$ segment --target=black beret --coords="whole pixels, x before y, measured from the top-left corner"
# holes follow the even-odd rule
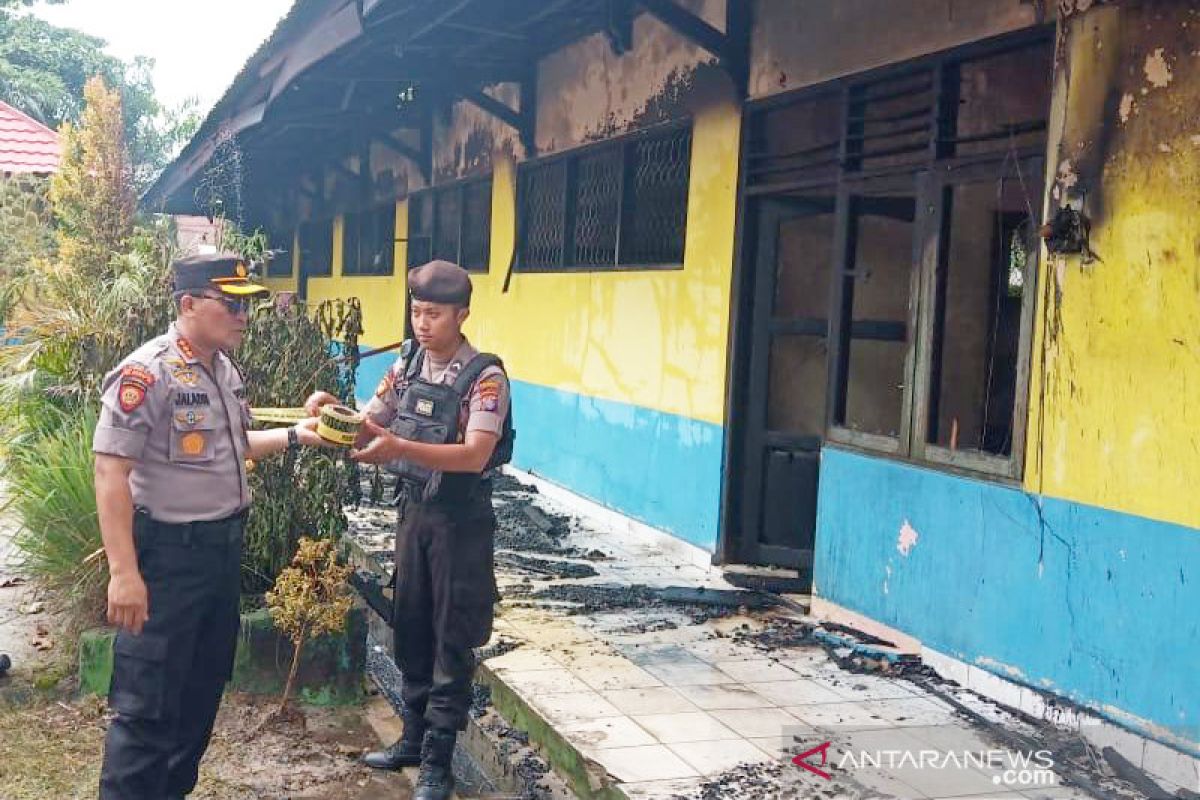
[[[231,295],[252,295],[270,292],[266,287],[252,283],[248,279],[249,274],[245,260],[236,254],[220,253],[191,256],[174,261],[172,265],[174,291],[179,292],[209,288]]]
[[[411,296],[414,300],[465,306],[469,306],[472,292],[472,286],[468,273],[461,267],[451,262],[443,260],[434,260],[414,269],[409,273],[408,284]]]

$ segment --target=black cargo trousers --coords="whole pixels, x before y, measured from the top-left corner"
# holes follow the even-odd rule
[[[413,501],[411,492],[400,502],[396,546],[396,582],[393,619],[395,659],[403,677],[402,693],[406,714],[424,718],[431,727],[460,731],[465,729],[472,696],[471,687],[476,664],[473,648],[485,644],[491,636],[494,600],[496,596],[493,556],[496,522],[491,502],[490,484],[484,482],[483,489],[428,501]]]
[[[114,644],[114,668],[108,704],[116,714],[107,732],[99,795],[101,800],[161,800],[185,797],[196,785],[199,765],[208,744],[224,686],[231,676],[239,629],[240,563],[245,513],[221,521],[185,524],[160,524],[140,512],[135,514],[134,534],[140,572],[149,592],[149,618],[140,635],[119,631]]]

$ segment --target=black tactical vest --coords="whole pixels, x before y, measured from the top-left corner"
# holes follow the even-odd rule
[[[501,359],[490,353],[479,353],[466,363],[451,384],[430,382],[422,377],[426,352],[411,341],[405,343],[401,353],[405,363],[402,390],[399,395],[397,413],[389,430],[406,440],[431,444],[453,444],[459,442],[459,415],[462,402],[482,372],[491,367],[504,367]],[[393,461],[386,468],[399,477],[406,491],[412,496],[425,500],[465,500],[478,492],[483,479],[495,469],[511,460],[515,431],[512,425],[511,391],[509,407],[504,421],[502,435],[482,473],[439,473],[406,460]]]

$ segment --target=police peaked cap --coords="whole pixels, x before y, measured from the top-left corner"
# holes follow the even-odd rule
[[[174,261],[172,265],[174,292],[182,292],[203,289],[213,289],[229,295],[242,296],[269,293],[269,288],[249,282],[249,273],[245,260],[236,254],[223,253],[191,256]]]

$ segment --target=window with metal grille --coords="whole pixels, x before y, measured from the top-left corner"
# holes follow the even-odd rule
[[[521,168],[519,179],[519,267],[525,271],[586,270],[679,267],[684,260],[692,134],[691,126],[671,125],[528,163]]]
[[[669,135],[634,141],[628,149],[628,173],[631,184],[624,216],[626,221],[621,238],[621,264],[648,265],[681,263],[684,254],[691,150],[691,128],[673,132]]]
[[[395,204],[390,202],[375,208],[349,214],[344,217],[343,240],[343,275],[389,275],[394,272]]]
[[[520,266],[534,268],[552,268],[564,264],[564,225],[566,218],[567,161],[560,160],[550,163],[531,166],[520,171],[519,190],[521,223]]]
[[[300,227],[299,234],[300,264],[301,274],[308,276],[328,276],[332,274],[332,258],[333,252],[332,221],[327,219],[304,222]]]
[[[458,264],[469,271],[487,271],[490,255],[491,205],[492,178],[456,182],[413,194],[409,198],[408,267],[415,267],[434,259],[444,259]]]

